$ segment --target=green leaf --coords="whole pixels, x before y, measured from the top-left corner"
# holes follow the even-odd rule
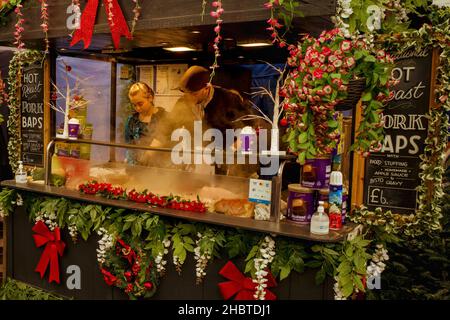
[[[371,137],[375,140],[378,141],[378,139],[379,141],[378,136],[375,131],[371,130],[368,131],[370,132],[368,132]]]
[[[349,245],[345,250],[345,252],[346,256],[350,258],[351,257],[353,256],[353,247]]]
[[[364,292],[365,290],[362,282],[359,276],[355,274],[354,277],[354,283],[355,283],[357,288],[361,291]]]
[[[364,55],[364,52],[360,50],[359,50],[355,52],[355,54],[354,58],[357,60],[361,59]]]
[[[139,237],[142,231],[142,227],[141,220],[137,220],[133,223],[132,228],[132,235],[135,237]]]
[[[131,226],[131,222],[127,222],[123,225],[122,230],[122,232],[124,232],[130,228]]]
[[[254,263],[253,260],[251,260],[247,262],[246,265],[244,273],[245,271],[245,273],[249,273],[252,269],[254,267]]]
[[[288,134],[287,142],[289,142],[295,139],[297,131],[294,129],[290,129],[289,136]]]
[[[344,296],[345,297],[349,297],[353,292],[353,284],[354,283],[350,282],[349,283],[342,287],[342,293]]]
[[[291,268],[288,266],[282,266],[280,269],[280,281],[288,277],[291,271]]]
[[[87,230],[82,230],[81,233],[82,238],[83,238],[86,242],[89,237],[89,234]]]
[[[338,126],[338,121],[334,120],[330,120],[327,122],[329,127],[332,128],[337,128]]]
[[[254,257],[255,257],[256,254],[259,249],[259,247],[257,246],[253,246],[251,250],[247,256],[246,259],[246,261],[248,261]]]
[[[339,256],[339,253],[334,250],[324,247],[323,248],[324,253],[326,253],[333,256]]]
[[[358,256],[355,256],[354,264],[355,262],[356,271],[361,274],[364,274],[366,271],[366,260],[361,255],[357,255]]]
[[[362,101],[371,101],[372,99],[372,95],[371,91],[367,91],[362,97]]]
[[[191,244],[185,243],[184,246],[185,249],[190,252],[194,252],[194,248]]]
[[[337,269],[340,274],[343,275],[349,274],[351,271],[351,266],[349,261],[345,260],[346,261],[341,262]]]
[[[367,55],[364,59],[365,62],[376,62],[376,58],[375,57],[371,55]]]
[[[318,285],[322,284],[325,279],[326,273],[324,268],[322,268],[324,267],[320,268],[320,270],[316,273],[315,278],[316,285]]]
[[[305,143],[307,141],[308,135],[307,137],[307,132],[302,132],[298,137],[298,143],[301,144]]]
[[[298,160],[300,164],[304,164],[305,163],[306,153],[307,152],[301,152],[298,157]]]

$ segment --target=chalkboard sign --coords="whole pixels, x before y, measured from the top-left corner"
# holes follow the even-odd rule
[[[421,52],[409,51],[397,55],[393,55],[396,60],[395,67],[392,72],[392,76],[401,82],[395,88],[393,97],[386,106],[383,118],[384,119],[385,139],[383,147],[380,153],[372,153],[366,160],[365,165],[363,202],[371,210],[379,207],[401,214],[410,214],[415,212],[417,204],[417,194],[416,187],[420,184],[419,173],[419,168],[421,161],[419,157],[423,152],[425,139],[427,135],[428,123],[426,116],[430,107],[430,95],[432,83],[432,64],[433,54],[432,50],[425,50]]]
[[[40,62],[24,67],[23,74],[21,92],[21,128],[22,150],[22,159],[24,164],[35,166],[43,166],[44,160],[44,79],[44,69]]]

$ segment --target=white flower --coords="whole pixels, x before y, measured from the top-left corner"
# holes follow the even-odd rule
[[[23,200],[20,194],[17,194],[17,198],[16,200],[17,206],[22,206],[23,204]]]

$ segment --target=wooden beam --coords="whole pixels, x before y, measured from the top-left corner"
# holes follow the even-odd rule
[[[136,31],[153,30],[165,28],[190,27],[204,25],[211,25],[216,22],[209,14],[211,7],[207,6],[202,20],[202,13],[201,0],[155,0],[153,1],[144,1],[141,5],[141,16],[136,25]],[[225,23],[230,23],[267,20],[270,16],[270,12],[262,6],[267,0],[228,0],[224,5],[223,19]],[[50,38],[68,37],[71,32],[66,26],[66,21],[69,16],[66,11],[70,2],[59,0],[49,3],[48,11],[50,17],[48,34]],[[41,28],[40,5],[34,4],[24,7],[22,11],[26,18],[25,31],[23,35],[23,40],[42,39],[43,35]],[[300,9],[305,17],[322,16],[331,16],[335,14],[336,6],[335,0],[321,0],[309,1],[301,1]],[[100,6],[97,11],[97,18],[93,34],[104,33],[110,33],[105,10]],[[15,21],[13,14],[7,26],[1,28],[0,35],[1,41],[12,41]],[[129,0],[118,0],[125,17],[130,27],[133,16],[133,7]]]

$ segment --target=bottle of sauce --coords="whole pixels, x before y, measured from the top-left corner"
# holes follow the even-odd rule
[[[319,205],[316,212],[314,214],[311,219],[310,230],[311,234],[322,235],[327,235],[329,232],[329,218],[324,209],[324,203],[323,201],[319,201]]]
[[[330,229],[337,230],[342,228],[342,199],[343,185],[342,181],[343,179],[341,171],[332,171],[330,176],[329,193],[329,209]]]

